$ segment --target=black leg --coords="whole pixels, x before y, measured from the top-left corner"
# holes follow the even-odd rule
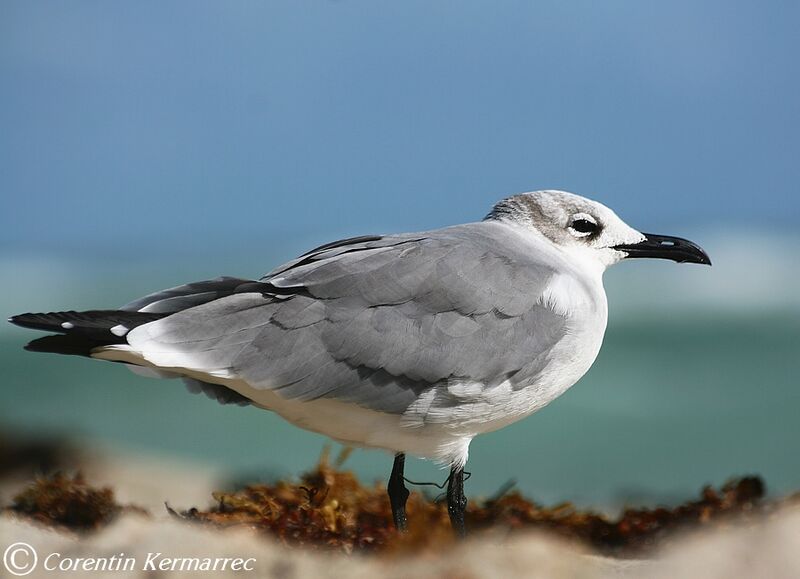
[[[448,511],[452,526],[454,531],[459,538],[464,538],[466,534],[465,522],[464,518],[467,502],[464,492],[464,474],[463,467],[453,467],[451,470],[447,490],[447,497]]]
[[[407,530],[407,520],[405,508],[409,493],[408,489],[404,486],[404,471],[405,453],[396,453],[393,466],[387,488],[392,510],[393,518],[396,529],[403,532]]]

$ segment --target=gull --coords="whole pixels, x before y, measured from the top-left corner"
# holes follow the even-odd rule
[[[147,295],[117,309],[20,314],[8,321],[23,327],[58,333],[28,343],[28,350],[84,356],[127,364],[139,372],[183,379],[190,390],[229,404],[251,405],[274,412],[291,423],[349,445],[383,449],[395,454],[387,489],[396,529],[404,531],[407,526],[404,469],[406,453],[433,460],[449,469],[446,494],[449,517],[456,535],[465,536],[464,468],[471,439],[523,419],[560,396],[586,373],[598,354],[606,328],[608,308],[601,277],[607,267],[627,258],[659,258],[710,265],[709,256],[697,245],[683,238],[642,233],[625,224],[612,210],[595,201],[564,191],[546,190],[515,195],[499,201],[482,221],[415,233],[353,237],[323,245],[270,271],[258,280],[224,277],[192,283]]]

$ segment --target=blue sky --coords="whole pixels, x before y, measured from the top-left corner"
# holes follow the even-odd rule
[[[292,248],[342,235],[428,228],[481,218],[499,196],[538,188],[560,188],[599,198],[639,229],[678,233],[707,226],[793,229],[800,214],[800,76],[798,71],[800,4],[793,2],[690,1],[450,2],[413,1],[117,2],[108,1],[38,2],[7,0],[0,5],[0,245],[13,251],[115,253],[145,248],[149,251],[207,253],[223,247],[289,244]]]

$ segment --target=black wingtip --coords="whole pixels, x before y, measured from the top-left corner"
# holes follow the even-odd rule
[[[122,337],[115,334],[110,330],[118,325],[124,325],[127,330],[133,329],[139,325],[157,320],[165,316],[160,313],[130,312],[119,310],[90,310],[78,312],[70,310],[58,312],[40,313],[27,313],[13,316],[8,320],[14,324],[25,328],[65,334],[80,334],[92,339],[112,343],[124,341]]]
[[[9,317],[8,322],[21,327],[29,329],[45,330],[50,331],[58,331],[60,322],[56,322],[53,318],[55,313],[24,313]]]
[[[36,339],[28,343],[24,348],[27,351],[41,353],[51,353],[69,355],[86,356],[90,356],[92,350],[104,343],[80,336],[55,334]]]

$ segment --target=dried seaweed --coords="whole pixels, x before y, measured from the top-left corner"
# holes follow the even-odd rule
[[[385,488],[377,483],[371,487],[363,486],[351,472],[339,470],[328,464],[326,454],[314,470],[302,476],[299,482],[280,481],[272,485],[249,485],[236,492],[213,492],[216,505],[208,511],[192,509],[179,514],[168,508],[171,513],[183,519],[208,523],[221,527],[253,527],[264,531],[290,545],[302,545],[314,548],[341,550],[347,552],[383,549],[400,538],[391,525],[391,514]],[[427,524],[436,529],[447,529],[443,540],[450,540],[449,524],[446,510],[415,493],[409,498],[409,512],[415,518],[416,528]]]
[[[677,532],[705,525],[721,525],[736,521],[754,520],[767,514],[775,505],[764,501],[764,483],[759,477],[749,476],[730,480],[718,491],[709,486],[702,489],[700,498],[672,508],[662,507],[653,508],[625,509],[616,520],[593,512],[580,511],[568,503],[549,508],[539,506],[515,492],[494,501],[488,501],[470,513],[474,525],[485,528],[500,524],[516,529],[533,528],[550,530],[562,536],[581,541],[604,555],[635,556],[647,553],[660,546]]]
[[[340,462],[332,467],[325,452],[316,468],[302,476],[299,481],[279,481],[273,484],[248,485],[234,492],[214,492],[215,505],[205,511],[195,508],[179,513],[167,506],[168,512],[182,520],[223,528],[248,527],[288,544],[316,549],[389,555],[440,549],[455,543],[444,502],[415,491],[411,493],[408,503],[409,533],[402,534],[395,531],[384,484],[362,485],[351,472],[341,469]],[[782,505],[800,503],[800,494],[781,500],[766,500],[763,480],[752,476],[731,480],[718,490],[706,486],[698,498],[676,507],[626,509],[616,518],[578,509],[569,503],[548,507],[541,506],[506,486],[488,500],[471,500],[467,513],[467,524],[473,536],[531,530],[550,532],[583,544],[598,553],[620,557],[644,556],[666,543],[680,531],[705,527],[757,521],[777,510]],[[112,489],[91,487],[81,475],[55,474],[35,481],[15,497],[5,510],[56,527],[82,532],[100,529],[126,511],[145,512],[139,508],[117,504]]]
[[[44,524],[81,532],[96,530],[108,524],[124,511],[146,512],[141,508],[121,505],[116,502],[113,491],[109,488],[96,488],[89,485],[81,474],[71,476],[61,473],[57,473],[51,476],[38,478],[24,490],[15,496],[11,505],[5,510],[27,517]]]
[[[439,548],[454,542],[445,503],[411,492],[408,504],[409,532],[402,535],[393,530],[391,512],[384,485],[379,483],[369,487],[361,485],[352,473],[332,467],[324,454],[317,467],[295,483],[280,481],[272,485],[263,484],[246,486],[238,491],[213,493],[218,504],[206,511],[194,509],[175,515],[185,519],[225,528],[246,526],[262,531],[288,544],[347,552],[368,552],[395,553]],[[755,520],[773,511],[779,503],[764,501],[764,484],[759,477],[745,477],[729,481],[718,491],[710,487],[703,488],[700,498],[674,508],[627,509],[616,520],[594,512],[580,511],[568,503],[546,509],[515,492],[504,489],[494,497],[483,502],[471,501],[467,514],[467,523],[472,535],[501,530],[508,532],[534,529],[551,532],[582,543],[599,553],[623,557],[641,556],[662,545],[678,531],[709,525],[727,524],[732,520]]]

